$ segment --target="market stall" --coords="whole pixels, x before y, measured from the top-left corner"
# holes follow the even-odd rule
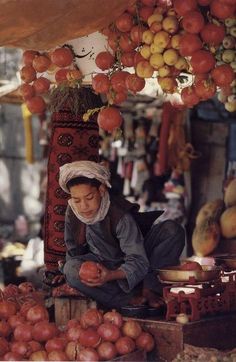
[[[14,95],[22,105],[22,116],[24,120],[27,161],[32,164],[32,118],[36,117],[40,122],[43,142],[47,143],[46,193],[44,197],[44,264],[42,272],[44,284],[40,290],[31,283],[18,280],[5,284],[0,294],[0,358],[7,360],[72,360],[87,361],[108,360],[135,361],[160,360],[171,361],[184,351],[184,344],[198,346],[204,355],[204,347],[232,350],[235,346],[236,277],[235,270],[235,171],[233,149],[231,144],[231,158],[226,159],[226,151],[221,152],[221,167],[211,174],[223,184],[212,189],[213,200],[201,195],[201,188],[195,196],[191,171],[195,169],[194,178],[198,173],[203,183],[205,174],[198,165],[203,162],[205,137],[200,148],[188,132],[193,119],[204,121],[209,105],[213,110],[223,108],[222,115],[233,125],[235,121],[235,4],[233,0],[172,0],[105,1],[67,1],[44,1],[39,3],[24,1],[20,2],[5,1],[2,5],[0,46],[22,48],[18,77],[21,81],[15,88]],[[112,177],[109,181],[104,167],[102,174],[102,184],[110,185],[128,200],[138,202],[142,212],[150,212],[143,226],[155,220],[156,231],[166,221],[170,219],[187,230],[186,246],[181,260],[152,270],[155,282],[161,286],[161,298],[155,302],[146,295],[136,295],[133,301],[112,311],[112,297],[107,293],[111,308],[78,290],[63,279],[63,269],[66,265],[65,218],[69,195],[61,180],[62,167],[81,160],[92,162],[89,173],[97,172],[95,164],[102,160],[110,168]],[[89,284],[101,271],[94,261],[84,261],[77,274],[79,278]],[[113,242],[114,230],[120,220],[114,212],[109,226],[102,229],[108,238],[112,251],[117,247]],[[84,247],[85,228],[72,229],[72,235],[78,237],[78,247]],[[226,141],[230,131],[223,126],[216,136],[220,146]],[[224,353],[219,353],[226,362],[235,356],[233,351]],[[136,245],[135,255],[137,264],[141,253]],[[125,279],[119,270],[117,279]],[[219,103],[214,109],[212,98]],[[118,271],[108,268],[110,275]],[[136,278],[136,271],[127,280]],[[208,127],[203,130],[213,128],[208,119]],[[212,164],[205,165],[208,172]],[[193,361],[201,360],[195,355]],[[209,140],[214,136],[206,134]]]

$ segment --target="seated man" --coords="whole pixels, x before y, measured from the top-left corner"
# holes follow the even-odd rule
[[[60,168],[59,183],[63,190],[72,196],[69,200],[65,218],[65,240],[67,251],[66,261],[61,270],[65,276],[68,284],[72,287],[106,307],[117,308],[129,304],[140,288],[141,281],[143,285],[144,297],[151,300],[154,296],[153,292],[161,292],[155,270],[170,265],[175,265],[179,263],[179,257],[184,246],[185,235],[183,227],[170,219],[153,225],[148,232],[144,231],[146,224],[143,229],[144,236],[139,226],[141,216],[148,213],[138,213],[139,205],[131,203],[121,196],[112,196],[107,189],[111,187],[109,181],[110,173],[103,165],[90,161],[76,161],[65,165]],[[96,278],[88,281],[81,280],[79,276],[79,270],[82,263],[88,260],[97,262],[100,273]],[[150,222],[150,218],[146,218],[146,222]]]

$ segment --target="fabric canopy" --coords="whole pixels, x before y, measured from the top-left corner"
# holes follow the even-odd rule
[[[117,17],[130,5],[134,3],[134,0],[0,0],[1,9],[0,14],[0,46],[11,47],[16,47],[24,49],[48,50],[64,43],[69,40],[84,36],[90,34],[107,26]]]

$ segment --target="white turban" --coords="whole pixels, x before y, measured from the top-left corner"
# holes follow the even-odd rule
[[[66,193],[70,193],[66,185],[71,179],[78,177],[86,177],[91,179],[95,178],[103,184],[110,188],[111,186],[110,182],[109,181],[110,177],[110,173],[108,169],[104,166],[101,164],[91,161],[74,161],[76,162],[68,163],[60,167],[60,171],[59,182],[60,186]]]

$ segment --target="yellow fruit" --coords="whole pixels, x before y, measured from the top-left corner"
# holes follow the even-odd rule
[[[160,77],[164,77],[168,76],[171,72],[171,68],[167,65],[165,65],[163,66],[158,69],[158,73]]]
[[[200,226],[199,225],[204,223],[208,220],[212,220],[213,221],[218,222],[222,213],[224,209],[224,201],[221,199],[217,199],[215,200],[206,202],[199,210],[197,214],[195,224],[196,222],[196,226]]]
[[[153,42],[150,46],[150,50],[152,54],[157,53],[161,53],[161,55],[164,51],[164,48],[160,47],[154,43]]]
[[[145,44],[150,45],[152,43],[154,36],[154,35],[151,30],[145,30],[142,35],[142,40]]]
[[[206,221],[195,227],[193,232],[192,239],[192,244],[195,255],[200,256],[205,256],[210,254],[216,248],[219,243],[220,239],[220,228],[217,222],[210,220],[206,220]]]
[[[139,62],[136,67],[136,74],[141,78],[148,78],[152,77],[154,70],[154,69],[147,60],[144,60]]]
[[[142,58],[149,59],[151,55],[150,46],[145,44],[145,46],[144,44],[140,50],[140,54],[144,57]]]
[[[166,48],[169,43],[170,37],[168,33],[164,31],[161,31],[156,34],[155,34],[153,42],[161,48]]]
[[[174,8],[170,8],[167,12],[167,15],[170,16],[176,16],[176,12],[175,12]]]
[[[228,50],[224,50],[222,54],[222,60],[226,63],[230,63],[234,61],[235,55],[235,51],[231,49],[226,49]]]
[[[175,78],[169,77],[158,77],[158,82],[163,91],[163,92],[170,93],[174,93],[176,91],[177,87],[177,82]]]
[[[224,106],[225,106],[225,109],[229,112],[236,112],[236,102],[226,102]]]
[[[164,30],[171,34],[173,34],[177,32],[179,25],[177,18],[174,16],[166,16],[162,22],[162,26]]]
[[[176,34],[172,36],[170,44],[171,44],[171,47],[178,50],[180,47],[180,42],[181,36],[180,34]]]
[[[176,69],[181,70],[187,70],[188,68],[188,63],[184,57],[179,57],[177,61],[174,65]]]
[[[226,188],[224,196],[224,200],[226,207],[236,206],[236,178],[232,180],[231,180],[227,187]]]
[[[162,54],[156,53],[154,54],[152,54],[149,60],[149,61],[151,65],[154,69],[158,69],[164,65],[164,62]]]
[[[227,238],[231,238],[236,237],[236,206],[234,206],[227,208],[222,214],[220,219],[220,223],[221,233],[223,237]]]
[[[161,22],[163,19],[163,15],[158,13],[156,13],[152,14],[147,20],[147,22],[150,28],[151,24],[152,26],[152,23],[156,21],[157,22]]]
[[[174,49],[170,48],[172,49],[167,49],[163,54],[164,62],[168,65],[173,66],[171,65],[175,65],[179,58],[178,52]]]

